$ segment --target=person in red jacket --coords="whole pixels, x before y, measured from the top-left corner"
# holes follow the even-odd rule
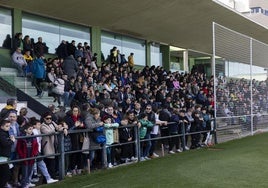
[[[34,137],[30,137],[32,138],[22,138],[18,139],[17,148],[18,155],[20,159],[23,159],[37,156],[38,154],[38,146],[37,139]],[[26,188],[30,186],[34,186],[34,185],[30,183],[31,174],[34,162],[35,162],[34,159],[30,159],[32,160],[27,160],[22,162],[22,178],[21,182],[22,188]],[[28,136],[33,135],[33,127],[31,124],[27,123],[23,126],[23,136]]]

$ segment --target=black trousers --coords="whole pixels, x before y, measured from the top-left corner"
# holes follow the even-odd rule
[[[47,167],[49,173],[52,178],[55,179],[56,177],[56,166],[55,159],[53,158],[44,158],[44,161]]]
[[[7,164],[1,164],[0,167],[0,188],[4,187],[9,180],[10,180],[11,174],[9,167],[9,165]]]

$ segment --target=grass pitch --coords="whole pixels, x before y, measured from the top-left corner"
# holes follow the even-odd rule
[[[97,187],[106,188],[163,188],[176,188],[180,187],[207,188],[223,188],[268,187],[268,133],[264,133],[258,135],[219,144],[212,148],[204,148],[171,155],[147,161],[107,170],[102,170],[86,175],[76,176],[71,178],[67,178],[61,182],[51,185],[46,185],[41,187],[80,188],[93,188]]]

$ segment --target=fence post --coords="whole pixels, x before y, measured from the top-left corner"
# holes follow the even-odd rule
[[[138,126],[134,126],[134,130],[135,142],[135,152],[138,158],[138,161],[140,161],[140,141],[139,134],[139,130]]]
[[[65,173],[65,158],[64,143],[64,134],[61,132],[62,133],[58,134],[58,138],[59,150],[60,155],[58,156],[59,172],[59,178],[60,180],[64,179]]]
[[[182,145],[183,151],[186,151],[185,146],[186,141],[185,128],[185,122],[182,122],[182,135],[183,133],[182,140]]]
[[[103,168],[107,168],[107,154],[106,145],[106,141],[102,146],[102,157],[103,155],[102,160]],[[106,131],[104,128],[103,134],[106,135]]]
[[[216,118],[214,118],[213,123],[214,124],[213,127],[214,139],[214,143],[217,144],[218,144],[217,137],[217,129]]]

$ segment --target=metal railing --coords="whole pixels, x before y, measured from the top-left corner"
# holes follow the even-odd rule
[[[106,151],[107,145],[103,144],[98,147],[83,149],[68,151],[64,151],[64,136],[63,132],[57,132],[55,133],[26,136],[22,136],[16,137],[16,139],[20,139],[36,137],[55,136],[57,136],[58,144],[58,149],[56,153],[49,155],[39,155],[34,157],[26,158],[22,159],[10,160],[6,162],[0,162],[0,166],[1,164],[12,163],[17,163],[29,160],[33,160],[42,159],[48,157],[57,156],[58,164],[59,178],[60,180],[64,179],[66,166],[65,165],[65,155],[67,155],[75,153],[80,153],[88,151],[102,150],[102,168],[107,168],[107,155]],[[135,153],[138,158],[138,161],[141,161],[141,149],[140,147],[142,142],[145,142],[154,140],[158,140],[169,139],[175,137],[181,137],[182,139],[182,147],[185,151],[185,140],[187,135],[198,134],[200,134],[208,132],[207,130],[195,132],[187,133],[185,131],[185,125],[184,123],[180,124],[182,125],[181,134],[172,135],[166,136],[160,136],[155,138],[145,139],[140,139],[139,134],[139,130],[138,126],[132,125],[122,126],[118,127],[118,129],[125,128],[133,128],[134,132],[134,136],[135,140],[124,143],[116,143],[112,145],[109,145],[109,147],[119,147],[125,145],[134,144],[135,146]],[[79,130],[72,130],[68,131],[68,134],[72,134],[87,133],[90,135],[93,131],[89,129],[81,129]],[[216,130],[213,130],[214,138],[214,142],[216,145],[217,141]],[[167,124],[171,124],[175,122],[170,122]],[[105,135],[105,131],[103,134]]]

